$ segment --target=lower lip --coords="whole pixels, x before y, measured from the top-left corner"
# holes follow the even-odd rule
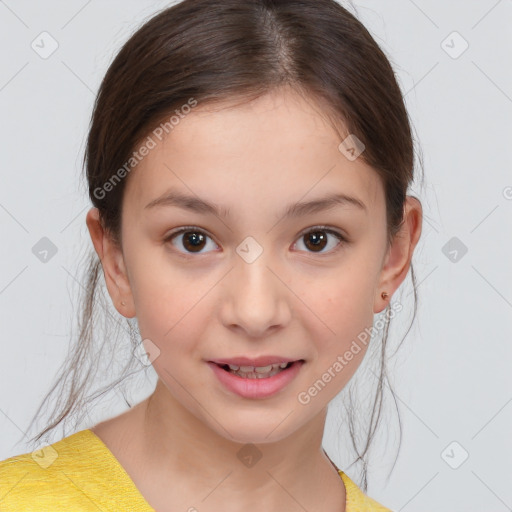
[[[234,374],[225,370],[215,363],[208,362],[214,373],[226,388],[244,398],[259,399],[270,397],[285,387],[298,373],[304,361],[296,361],[288,368],[271,377],[256,379],[244,378]]]

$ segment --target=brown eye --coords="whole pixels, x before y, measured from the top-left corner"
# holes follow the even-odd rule
[[[205,237],[202,233],[192,232],[194,231],[184,232],[183,243],[184,247],[188,250],[192,252],[200,251],[203,247],[205,243]]]
[[[204,248],[208,245],[206,240],[211,239],[207,234],[200,230],[192,227],[185,227],[173,233],[165,239],[165,242],[171,242],[180,252],[191,253],[201,253]],[[185,249],[181,251],[180,245]]]
[[[336,250],[346,239],[338,232],[320,227],[317,227],[302,234],[299,240],[304,242],[307,252],[320,253],[325,253],[332,252],[332,249]],[[331,241],[331,250],[324,251],[325,247],[329,245],[329,234],[339,241],[333,245]]]
[[[314,231],[316,232],[311,232],[305,235],[304,234],[306,248],[316,251],[320,251],[326,246],[327,242],[327,237],[323,232],[319,231]]]

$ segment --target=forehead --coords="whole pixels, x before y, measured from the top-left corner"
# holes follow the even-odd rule
[[[270,93],[248,103],[236,104],[197,105],[187,114],[182,116],[179,121],[161,141],[152,136],[156,144],[136,167],[127,183],[125,199],[134,208],[143,209],[146,204],[171,188],[192,195],[211,198],[215,202],[237,211],[237,204],[269,206],[334,192],[346,193],[359,197],[369,208],[378,207],[383,200],[382,186],[375,171],[360,158],[351,161],[338,148],[345,135],[334,129],[317,103],[289,90]]]

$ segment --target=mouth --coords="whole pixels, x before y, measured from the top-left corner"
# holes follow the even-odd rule
[[[304,359],[292,361],[283,361],[280,363],[275,363],[262,367],[248,366],[241,366],[229,363],[209,361],[208,363],[217,379],[227,390],[245,398],[260,399],[271,397],[283,389],[296,378],[305,362]]]

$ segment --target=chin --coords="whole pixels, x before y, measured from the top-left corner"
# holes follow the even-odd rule
[[[266,444],[278,442],[292,434],[295,429],[285,428],[283,418],[272,417],[267,421],[261,420],[261,413],[258,413],[260,417],[260,421],[256,421],[249,415],[244,419],[235,422],[230,420],[225,422],[226,430],[222,429],[218,424],[213,425],[217,434],[231,442],[242,444]]]

